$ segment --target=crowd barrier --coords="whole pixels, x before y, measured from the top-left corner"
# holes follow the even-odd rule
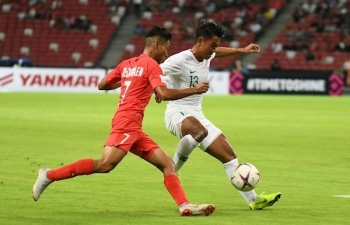
[[[279,72],[261,71],[251,71],[247,76],[240,73],[231,73],[226,71],[214,72],[210,72],[208,79],[210,83],[210,88],[207,94],[221,95],[238,94],[305,94],[328,95],[342,95],[344,88],[344,82],[343,77],[326,71],[283,71]],[[97,90],[97,86],[99,82],[110,70],[100,69],[83,69],[61,68],[26,68],[15,67],[11,68],[0,68],[0,92],[80,92],[105,93]],[[119,93],[118,89],[111,93]]]

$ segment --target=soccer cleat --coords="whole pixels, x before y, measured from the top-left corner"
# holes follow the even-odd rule
[[[197,205],[199,204],[194,204],[186,203],[188,204],[184,204],[178,208],[181,215],[182,216],[198,216],[202,215],[207,216],[211,215],[215,210],[215,206],[212,204],[203,204]]]
[[[267,207],[271,206],[280,199],[281,195],[281,193],[279,192],[271,194],[265,194],[264,192],[257,196],[257,197],[255,200],[255,201],[249,203],[249,206],[251,210],[260,210]]]
[[[51,169],[46,168],[42,168],[38,170],[38,174],[37,179],[33,187],[32,194],[33,200],[36,201],[40,198],[40,196],[43,192],[52,182],[52,181],[47,178],[47,172]]]

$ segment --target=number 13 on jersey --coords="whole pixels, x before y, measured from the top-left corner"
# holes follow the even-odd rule
[[[190,83],[189,87],[191,88],[196,86],[198,83],[198,76],[194,76],[190,75]]]

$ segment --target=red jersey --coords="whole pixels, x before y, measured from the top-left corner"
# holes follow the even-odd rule
[[[166,84],[162,82],[160,77],[163,73],[160,67],[156,61],[146,54],[143,54],[123,61],[112,71],[105,76],[106,83],[113,84],[121,80],[121,91],[119,99],[119,106],[113,118],[113,125],[122,117],[127,117],[135,121],[141,126],[144,114],[144,111],[156,87],[161,86],[166,86]]]

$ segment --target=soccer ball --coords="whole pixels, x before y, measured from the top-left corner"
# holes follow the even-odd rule
[[[249,163],[242,163],[234,170],[231,176],[231,182],[235,188],[241,191],[245,192],[253,190],[257,185],[260,179],[260,175],[258,169],[253,165]]]

